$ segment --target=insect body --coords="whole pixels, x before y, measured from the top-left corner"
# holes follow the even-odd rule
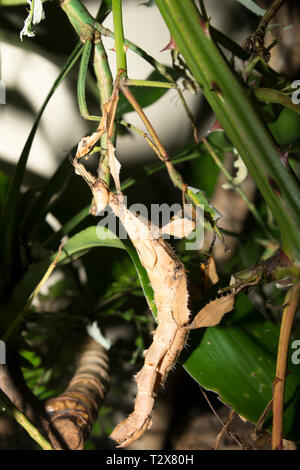
[[[191,323],[188,301],[187,276],[183,265],[160,233],[168,233],[173,234],[178,230],[180,219],[175,219],[161,229],[152,226],[148,220],[136,215],[126,207],[122,193],[115,194],[111,192],[104,181],[93,177],[76,158],[73,163],[77,174],[82,175],[91,188],[94,198],[91,214],[98,215],[108,206],[121,221],[131,240],[147,273],[154,292],[154,299],[157,309],[157,321],[158,325],[154,333],[152,343],[148,350],[144,352],[145,361],[142,368],[135,378],[137,385],[137,392],[133,412],[124,420],[117,425],[110,436],[123,448],[138,438],[151,426],[151,415],[154,404],[155,398],[185,344],[189,331],[193,329],[217,325],[225,313],[229,312],[234,306],[234,290],[229,294],[211,301],[199,311]],[[182,225],[181,236],[185,236],[195,228],[194,223],[182,218]]]
[[[125,446],[134,441],[151,425],[151,414],[154,404],[155,397],[166,379],[167,375],[185,344],[188,332],[187,326],[189,322],[190,312],[188,306],[187,278],[183,264],[179,261],[171,248],[161,236],[156,237],[157,231],[148,222],[137,216],[125,206],[122,194],[116,195],[110,191],[104,182],[91,176],[79,162],[73,161],[76,172],[82,175],[91,187],[94,198],[93,214],[99,213],[108,205],[121,221],[139,255],[140,261],[147,271],[150,282],[154,292],[154,299],[157,309],[157,321],[158,325],[155,331],[152,344],[144,354],[145,359],[144,366],[135,378],[137,385],[137,393],[133,412],[113,430],[111,437],[121,446]]]

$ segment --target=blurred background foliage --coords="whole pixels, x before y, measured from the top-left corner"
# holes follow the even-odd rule
[[[76,346],[88,323],[97,320],[102,330],[112,341],[110,356],[112,384],[105,405],[101,409],[85,449],[113,449],[113,443],[106,437],[121,418],[130,411],[135,391],[130,377],[142,366],[142,351],[148,347],[155,324],[147,306],[135,267],[125,250],[104,247],[90,250],[70,263],[58,267],[30,308],[22,324],[18,347],[25,380],[32,391],[42,400],[62,392],[72,375]],[[71,117],[64,132],[67,136],[54,147],[54,168],[60,171],[50,186],[48,176],[35,170],[27,170],[18,204],[17,230],[18,252],[14,254],[12,280],[2,286],[2,311],[4,315],[1,330],[9,323],[5,309],[16,286],[30,267],[58,249],[60,237],[54,234],[90,203],[90,191],[86,184],[74,174],[66,153],[95,126],[76,117],[76,90],[78,64],[71,71],[64,86],[74,101],[71,115],[80,122],[73,126]],[[167,144],[171,155],[188,157],[177,167],[189,185],[202,189],[223,216],[220,223],[231,252],[225,254],[222,244],[217,243],[214,252],[220,276],[220,285],[227,285],[231,275],[275,252],[278,232],[270,213],[249,175],[242,187],[274,236],[269,241],[243,201],[234,191],[223,189],[224,177],[211,157],[201,146],[192,143],[192,131],[187,120],[182,142],[177,141],[178,128],[174,130],[164,118],[171,134]],[[139,448],[208,448],[209,444],[198,440],[203,432],[213,440],[219,430],[218,425],[209,423],[205,432],[195,424],[199,416],[211,420],[210,409],[196,382],[178,366],[168,380],[168,384],[157,405],[158,423],[164,415],[164,426],[145,437]],[[1,46],[9,45],[40,56],[61,68],[78,41],[66,16],[53,1],[44,2],[46,19],[34,27],[37,36],[20,41],[19,35],[26,13],[25,5],[7,6],[0,0],[0,34]],[[174,189],[165,171],[151,171],[159,166],[145,148],[135,158],[121,153],[122,181],[135,177],[135,183],[126,190],[129,203],[140,202],[145,204],[181,202],[181,194]],[[248,326],[248,332],[237,329],[234,341],[242,343],[248,334],[249,348],[255,329],[266,328],[265,323],[279,326],[283,294],[272,283],[249,290],[251,305],[245,294],[240,295],[234,316],[225,320],[225,326],[256,310],[253,326]],[[299,78],[300,67],[297,43],[287,46],[285,38],[292,32],[293,40],[298,41],[300,12],[298,2],[289,2],[275,22],[280,24],[269,33],[283,38],[272,56],[271,66],[292,80]],[[282,150],[289,150],[289,161],[298,174],[300,153],[300,115],[278,105],[263,105],[257,102],[257,106],[269,122],[270,128]],[[234,1],[223,7],[220,23],[231,36],[244,39],[257,25],[257,16]],[[5,412],[0,415],[0,447],[4,449],[36,449],[36,445]],[[18,88],[9,83],[6,92],[6,105],[0,108],[0,113],[10,112],[32,124],[37,109]],[[199,267],[210,246],[211,232],[208,228],[204,249],[198,252],[185,252],[183,242],[173,242],[189,271],[192,285],[198,286],[200,279]],[[21,147],[15,144],[12,132],[8,144],[15,161],[0,155],[0,197],[3,202]],[[235,174],[232,145],[222,133],[214,132],[209,139],[220,159],[231,174]],[[200,134],[204,134],[215,120],[204,99],[199,92],[191,103]],[[194,352],[209,357],[204,345],[216,338],[206,331],[202,350],[194,346],[200,336],[195,333],[181,360],[187,367]],[[66,235],[70,237],[97,223],[92,216],[86,216]],[[91,87],[87,86],[87,98],[90,114],[97,114],[99,109]],[[168,96],[160,97],[156,90],[142,91],[149,101],[157,105]],[[205,374],[204,387],[218,391],[219,383],[214,384],[205,368],[199,372]],[[211,403],[221,414],[226,412],[214,393],[208,392]],[[147,18],[147,9],[130,0],[123,3],[126,18],[126,4],[143,9]],[[44,207],[40,205],[39,198],[47,188],[50,192]],[[207,6],[214,25],[216,1]],[[276,354],[275,332],[271,342],[273,362]],[[292,422],[299,416],[299,402],[295,403]],[[66,109],[57,102],[55,112],[62,116]],[[299,317],[294,328],[294,338],[299,338]],[[218,345],[232,343],[225,336],[218,339]],[[292,429],[289,437],[297,440],[300,431]],[[207,366],[215,365],[215,375],[219,373],[216,357]],[[6,61],[2,59],[2,77],[5,81]],[[31,75],[39,78],[39,67],[30,70]],[[224,448],[233,446],[233,441],[225,438]],[[44,167],[44,158],[41,153],[37,166]],[[120,132],[128,139],[133,139],[128,130]],[[154,23],[149,34],[159,35]],[[238,432],[247,441],[246,432],[239,427]],[[91,159],[90,168],[95,171],[96,162]],[[117,147],[122,152],[122,134]],[[39,133],[45,131],[42,119]],[[10,48],[4,57],[9,60]],[[129,111],[124,104],[121,112]],[[267,345],[262,339],[261,350]],[[167,113],[175,113],[171,106]],[[216,337],[223,332],[216,329]],[[56,139],[52,134],[49,144]],[[196,157],[188,159],[193,151]],[[247,357],[246,345],[243,360]],[[237,67],[242,62],[236,58]],[[45,218],[50,211],[52,218]]]

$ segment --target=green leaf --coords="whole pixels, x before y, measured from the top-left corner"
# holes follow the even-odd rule
[[[155,88],[147,87],[130,87],[131,91],[141,107],[144,108],[152,104],[160,99],[168,90],[168,88],[163,88],[153,87]],[[116,115],[116,117],[119,118],[124,114],[133,111],[133,108],[124,96],[120,94]],[[153,81],[162,81],[163,79],[160,73],[155,70],[148,76],[146,80]]]
[[[82,51],[82,45],[78,44],[75,48],[66,62],[59,75],[55,81],[42,106],[37,116],[23,149],[8,189],[4,210],[1,222],[0,255],[2,263],[2,266],[8,277],[12,261],[13,244],[16,236],[15,230],[17,207],[22,183],[28,158],[35,135],[42,115],[50,99],[57,88],[67,75],[79,57]]]
[[[272,385],[275,375],[277,347],[279,334],[279,328],[256,312],[245,294],[239,294],[236,301],[235,311],[229,314],[221,325],[191,334],[189,351],[185,355],[184,367],[195,380],[205,388],[216,392],[224,403],[228,404],[238,413],[251,422],[256,423],[272,397]],[[300,430],[297,424],[299,413],[299,402],[297,402],[297,392],[300,386],[300,368],[289,362],[288,367],[289,373],[286,381],[284,417],[284,437],[298,442],[300,438]],[[271,421],[268,415],[266,426],[271,430]]]
[[[127,251],[135,266],[144,292],[150,308],[155,314],[156,310],[153,298],[154,298],[152,289],[150,285],[146,270],[142,265],[136,252],[133,246],[129,240],[122,241],[114,234],[105,227],[99,226],[91,226],[74,235],[63,247],[58,265],[66,264],[83,255],[92,248],[99,247],[109,247],[122,249]],[[58,252],[29,267],[26,273],[20,282],[15,288],[8,306],[5,313],[11,318],[23,310],[27,301],[34,290],[43,277],[51,263],[55,260]],[[99,266],[99,269],[105,269],[105,266]]]
[[[263,9],[258,6],[254,1],[250,0],[235,0],[237,1],[243,5],[245,7],[255,14],[259,16],[263,16],[266,12],[267,11]]]

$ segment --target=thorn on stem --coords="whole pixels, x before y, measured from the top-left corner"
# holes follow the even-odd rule
[[[178,48],[176,44],[174,38],[173,40],[172,36],[168,44],[162,49],[159,51],[162,52],[168,50],[172,50],[177,49],[178,51]]]

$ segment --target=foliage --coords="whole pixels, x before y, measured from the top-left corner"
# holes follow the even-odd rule
[[[155,68],[146,80],[160,83],[161,87],[131,87],[133,99],[121,94],[115,114],[118,134],[125,113],[136,108],[135,100],[143,110],[160,99],[178,80],[203,91],[222,128],[212,129],[206,139],[196,142],[191,140],[169,157],[173,168],[169,172],[172,182],[180,189],[183,181],[200,190],[196,199],[188,188],[186,201],[204,205],[207,233],[215,232],[222,242],[226,233],[211,200],[218,186],[221,172],[227,176],[227,192],[236,193],[247,204],[248,214],[241,232],[228,234],[238,240],[229,262],[219,266],[220,283],[205,291],[199,268],[209,260],[210,250],[193,253],[186,251],[184,241],[172,242],[189,273],[194,313],[228,287],[231,273],[249,295],[257,298],[254,306],[244,292],[238,294],[234,310],[217,326],[193,332],[188,346],[180,357],[183,367],[202,386],[217,393],[221,399],[249,421],[257,423],[272,397],[272,387],[276,371],[277,346],[280,330],[281,309],[274,308],[284,303],[285,281],[294,284],[298,282],[300,253],[299,236],[300,191],[298,180],[300,149],[299,133],[300,121],[299,112],[286,104],[292,92],[291,82],[271,69],[255,52],[251,55],[208,24],[205,11],[198,11],[193,1],[188,0],[185,12],[180,1],[157,0],[156,3],[177,45],[172,51],[173,67],[166,67],[118,34],[116,38],[118,61],[127,65],[122,52],[125,43]],[[154,296],[147,274],[130,240],[121,240],[106,228],[99,227],[89,213],[90,197],[88,188],[73,172],[69,156],[63,159],[52,177],[42,186],[23,189],[27,160],[45,107],[65,77],[79,78],[78,93],[86,88],[88,102],[101,99],[99,70],[88,61],[79,68],[77,63],[84,55],[82,42],[92,41],[88,34],[113,35],[100,27],[112,7],[112,1],[102,1],[95,20],[76,0],[61,3],[66,15],[53,2],[44,2],[45,18],[41,26],[35,26],[35,39],[19,41],[19,19],[24,19],[24,7],[6,1],[0,21],[0,38],[19,47],[30,48],[54,61],[65,62],[36,118],[12,176],[0,172],[1,241],[0,245],[1,267],[1,310],[0,331],[7,344],[19,357],[21,369],[28,388],[42,401],[62,393],[72,373],[74,351],[88,324],[97,321],[103,331],[130,325],[129,341],[119,338],[111,349],[112,375],[117,374],[124,361],[133,368],[140,364],[142,351],[149,346],[154,321],[147,308],[156,316]],[[300,436],[298,429],[300,369],[291,362],[292,349],[288,349],[288,377],[285,385],[283,437],[299,442]],[[138,203],[143,193],[142,186],[148,184],[162,200],[171,202],[169,181],[163,179],[164,162],[155,162],[138,170],[137,175],[122,182],[121,186]],[[249,201],[243,191],[242,180],[236,178],[234,166],[228,172],[223,164],[229,153],[241,156],[258,189],[254,201]],[[95,435],[112,430],[109,407],[102,408],[85,449],[93,448]],[[291,261],[284,265],[276,263],[269,269],[264,260],[275,259],[278,251]],[[62,227],[57,231],[47,224],[47,213],[53,214]],[[148,128],[154,150],[161,157],[160,143]],[[221,45],[233,55],[230,64],[220,52]],[[116,134],[101,136],[101,146],[110,139],[115,142]],[[272,413],[265,418],[265,428],[272,430]],[[103,179],[107,178],[104,155],[100,159]],[[235,68],[237,58],[244,61],[242,71]],[[239,1],[253,11],[256,3]],[[296,338],[299,327],[296,319],[292,338]],[[49,267],[60,277],[49,277]],[[103,99],[98,114],[105,113]],[[283,94],[264,94],[265,89]],[[73,199],[74,189],[82,197]],[[263,15],[265,11],[255,9],[256,15]],[[58,17],[60,29],[53,27]],[[263,274],[252,265],[263,267]],[[69,82],[75,97],[74,82]],[[155,8],[150,1],[143,5]],[[248,290],[254,277],[257,282]],[[61,248],[62,237],[68,237]],[[27,35],[33,36],[29,25]],[[13,21],[9,12],[16,14]]]

